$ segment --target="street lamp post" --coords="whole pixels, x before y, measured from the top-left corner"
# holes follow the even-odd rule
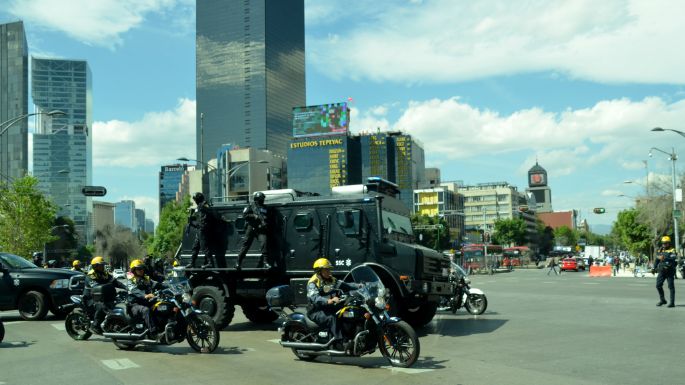
[[[53,110],[48,112],[37,112],[25,114],[14,118],[9,119],[4,122],[0,123],[0,150],[3,146],[2,143],[2,139],[6,131],[15,124],[31,116],[40,115],[47,115],[53,117],[67,115],[63,111],[57,110]],[[4,168],[4,155],[2,161]]]
[[[677,188],[676,183],[676,168],[675,164],[677,159],[677,155],[672,147],[671,154],[665,151],[655,147],[651,147],[649,154],[650,158],[652,155],[652,149],[663,153],[669,156],[669,160],[671,160],[672,164],[672,184],[673,218],[673,222],[676,254],[680,256],[680,241],[678,225],[677,210],[676,192]]]

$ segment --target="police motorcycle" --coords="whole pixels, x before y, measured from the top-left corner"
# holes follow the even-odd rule
[[[286,348],[291,348],[296,357],[305,361],[310,361],[321,355],[334,356],[350,356],[357,357],[373,353],[377,347],[392,366],[411,367],[419,357],[420,349],[419,340],[412,326],[396,317],[392,317],[386,312],[389,308],[386,303],[389,292],[384,286],[377,274],[369,266],[358,266],[352,270],[351,276],[354,281],[361,284],[359,289],[339,295],[341,307],[336,314],[343,338],[342,345],[348,347],[344,350],[339,350],[334,343],[335,339],[325,327],[321,327],[308,318],[306,314],[295,311],[293,290],[287,285],[271,288],[267,293],[267,301],[271,309],[279,314],[285,319],[279,330],[281,334],[280,344]]]
[[[113,284],[106,284],[97,286],[91,289],[91,299],[87,299],[82,295],[72,295],[70,298],[72,303],[65,306],[71,310],[65,319],[65,330],[70,337],[75,340],[87,340],[94,334],[102,335],[103,331],[105,332],[112,331],[112,324],[109,320],[109,316],[114,308],[119,308],[124,309],[127,296],[127,291],[117,291]],[[94,325],[95,307],[95,302],[102,302],[110,305],[104,307],[105,315],[103,322],[99,325]]]
[[[120,349],[131,350],[138,344],[170,345],[186,340],[193,350],[202,353],[212,353],[217,347],[220,340],[220,335],[212,319],[204,312],[195,308],[191,301],[190,288],[186,280],[171,279],[165,282],[166,288],[159,290],[155,293],[155,301],[150,310],[151,321],[155,323],[160,333],[154,338],[150,335],[143,319],[131,316],[130,303],[123,308],[116,308],[106,317],[111,327],[110,331],[106,331],[103,336],[112,339],[113,343]]]
[[[465,307],[468,312],[473,315],[479,315],[484,313],[487,307],[487,298],[483,291],[479,289],[470,287],[471,282],[467,274],[462,267],[451,261],[450,281],[453,286],[453,291],[452,296],[442,298],[439,307],[440,310],[450,310],[453,314],[462,307]]]

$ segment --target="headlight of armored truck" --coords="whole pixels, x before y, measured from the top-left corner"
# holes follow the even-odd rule
[[[69,279],[57,279],[59,280],[54,280],[49,284],[50,288],[57,289],[68,288],[69,286]]]

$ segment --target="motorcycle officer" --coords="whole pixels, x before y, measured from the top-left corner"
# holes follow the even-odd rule
[[[105,260],[100,256],[96,256],[91,261],[91,266],[89,271],[87,272],[85,282],[84,297],[89,303],[92,298],[92,290],[96,287],[107,284],[111,284],[122,289],[126,289],[126,286],[114,278],[105,268]],[[103,301],[99,301],[94,304],[95,312],[93,318],[93,324],[92,329],[97,334],[103,334],[100,325],[104,319],[105,309],[108,304]]]
[[[314,262],[313,267],[315,272],[308,282],[307,291],[308,302],[309,302],[307,316],[321,327],[327,327],[328,329],[338,341],[338,348],[343,349],[342,344],[342,335],[337,324],[337,318],[335,314],[337,310],[337,306],[340,301],[338,294],[339,290],[345,292],[356,289],[357,287],[342,281],[337,280],[331,273],[332,266],[329,260],[325,258],[319,258]]]
[[[675,295],[674,278],[676,270],[676,254],[675,250],[671,244],[671,238],[668,236],[663,236],[661,239],[662,246],[657,253],[657,258],[654,267],[653,272],[658,272],[656,283],[656,288],[658,292],[660,299],[656,306],[661,306],[667,303],[665,299],[663,287],[664,281],[667,281],[670,295],[670,302],[667,307],[671,308],[675,307],[674,300]]]
[[[145,274],[145,266],[143,261],[136,259],[131,262],[130,266],[130,270],[133,274],[129,281],[128,287],[128,291],[133,303],[131,307],[131,312],[133,317],[138,317],[143,319],[148,329],[148,337],[152,339],[156,339],[157,335],[156,327],[151,318],[150,312],[150,308],[155,297],[153,291],[166,287],[162,283],[155,281]]]
[[[75,260],[72,262],[72,266],[71,271],[83,272],[83,269],[82,269],[80,260]]]

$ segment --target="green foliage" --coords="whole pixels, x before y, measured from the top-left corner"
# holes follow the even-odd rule
[[[136,258],[143,258],[144,249],[141,244],[138,238],[130,229],[119,226],[114,226],[106,225],[105,227],[97,230],[95,234],[96,254],[105,258],[106,261],[110,263],[115,267],[126,267],[129,260]]]
[[[635,209],[630,209],[619,212],[612,231],[620,240],[623,245],[633,254],[649,254],[651,239],[651,234],[649,226],[639,221],[639,212]]]
[[[554,237],[558,245],[563,246],[576,246],[578,239],[578,235],[576,230],[572,230],[567,226],[560,226],[554,230]]]
[[[429,248],[439,251],[449,249],[451,246],[449,228],[445,219],[437,216],[432,217],[424,215],[415,215],[417,214],[411,216],[412,227],[413,227],[417,243]]]
[[[50,233],[57,207],[37,189],[38,180],[30,175],[15,180],[9,185],[0,185],[0,249],[27,258],[35,251],[42,250],[45,243],[58,239]]]
[[[179,204],[173,201],[165,205],[160,213],[159,224],[155,235],[148,238],[145,243],[148,254],[160,257],[173,257],[182,240],[183,232],[188,221],[188,210],[191,205],[189,196],[186,196],[183,203]]]
[[[511,219],[499,219],[494,222],[494,228],[493,243],[503,245],[522,245],[526,243],[526,224],[524,220],[520,218],[513,218]]]

